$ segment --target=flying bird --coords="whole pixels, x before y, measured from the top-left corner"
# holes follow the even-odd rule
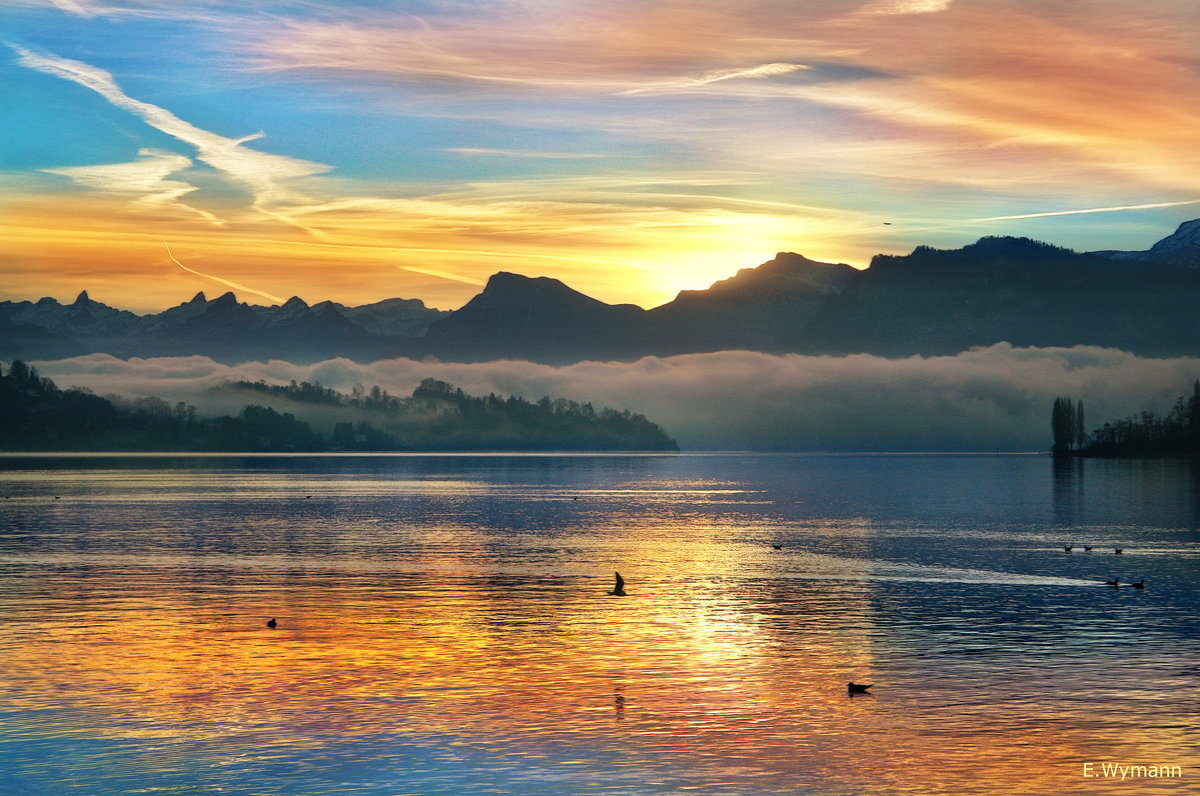
[[[266,622],[266,626],[270,628],[275,628],[277,625],[276,618],[271,618]]]
[[[615,585],[612,591],[607,592],[608,595],[613,596],[626,596],[626,593],[624,589],[624,581],[619,572],[615,572]]]
[[[852,681],[848,683],[848,694],[864,694],[868,693],[868,689],[872,687],[873,684],[857,684]]]

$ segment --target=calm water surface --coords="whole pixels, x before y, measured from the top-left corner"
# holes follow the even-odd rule
[[[195,793],[280,794],[535,793],[873,794],[1200,793],[1200,601],[1200,470],[1185,462],[1073,462],[1059,466],[1042,456],[682,456],[10,457],[0,461],[0,792],[19,794]],[[1087,763],[1181,766],[1179,779],[1084,778]],[[874,696],[848,697],[848,680],[876,683]],[[627,579],[627,598],[607,597],[616,569]],[[1112,578],[1147,581],[1145,591],[1101,585]]]

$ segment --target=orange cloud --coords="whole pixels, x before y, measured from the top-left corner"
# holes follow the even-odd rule
[[[417,81],[461,80],[502,87],[534,87],[554,90],[615,92],[636,89],[645,81],[681,79],[683,83],[716,82],[805,68],[792,62],[796,56],[825,58],[839,49],[804,33],[806,26],[856,6],[853,2],[831,3],[832,9],[813,9],[770,0],[739,4],[669,2],[648,4],[617,0],[599,4],[567,4],[552,8],[504,4],[468,18],[373,15],[347,22],[291,21],[280,26],[260,29],[251,63],[262,69],[309,69],[388,74]]]
[[[1128,191],[1185,190],[1200,176],[1200,159],[1187,136],[1200,120],[1193,97],[1200,93],[1200,77],[1191,65],[1196,20],[1187,3],[1168,2],[1132,9],[1110,6],[1100,15],[1089,5],[1032,3],[954,4],[946,0],[886,0],[866,6],[855,2],[812,4],[761,2],[732,6],[711,2],[640,5],[617,2],[526,12],[510,6],[488,17],[407,19],[403,24],[382,17],[361,23],[296,22],[257,34],[253,59],[260,68],[394,78],[444,98],[471,95],[473,85],[493,96],[522,90],[583,97],[624,94],[629,104],[604,107],[632,136],[665,137],[736,160],[746,151],[770,159],[783,149],[805,157],[804,130],[781,128],[798,104],[844,110],[849,115],[821,131],[820,141],[909,142],[924,150],[921,164],[889,160],[888,149],[866,153],[866,169],[903,172],[916,183],[964,183],[974,168],[1024,177],[1021,191],[1047,192],[1040,176],[1069,169],[1072,178],[1113,193],[1114,179]],[[776,117],[739,114],[731,135],[698,104],[670,120],[640,118],[639,94],[699,90],[777,102]],[[850,71],[798,81],[780,79],[815,62]],[[824,170],[812,160],[795,168]]]

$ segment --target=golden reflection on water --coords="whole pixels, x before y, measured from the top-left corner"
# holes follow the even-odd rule
[[[939,699],[936,690],[900,696],[881,684],[878,696],[848,698],[844,682],[873,680],[870,612],[863,584],[780,601],[784,615],[765,615],[713,582],[644,583],[626,599],[605,597],[595,581],[523,583],[516,579],[415,583],[408,577],[375,574],[349,579],[328,574],[242,572],[225,584],[191,584],[166,590],[162,572],[123,569],[57,576],[59,610],[6,655],[5,697],[14,707],[69,706],[69,715],[103,717],[104,733],[144,739],[224,740],[228,754],[259,753],[264,734],[295,755],[333,739],[396,733],[406,737],[473,739],[522,757],[577,744],[584,759],[631,754],[638,760],[666,759],[703,769],[709,781],[751,785],[768,774],[775,789],[819,781],[874,792],[1053,792],[1076,779],[1070,759],[1107,759],[1114,745],[1108,737],[1089,757],[1089,732],[1054,721],[1050,730],[1038,733],[1038,716],[1005,716],[1009,706],[976,699],[963,707],[973,724],[996,727],[986,734],[964,737],[960,710],[950,727],[905,719],[905,704]],[[1122,726],[1122,747],[1179,748],[1153,729]],[[37,728],[40,733],[80,731],[69,724]],[[278,616],[279,628],[267,629],[266,617]],[[237,735],[250,732],[243,751]]]
[[[822,522],[811,527],[846,540],[837,557],[771,548],[761,541],[774,527],[749,518],[693,512],[697,500],[738,499],[732,490],[694,489],[676,515],[629,512],[629,501],[681,500],[678,489],[583,493],[625,507],[606,509],[548,540],[533,527],[504,534],[437,521],[416,529],[404,518],[358,525],[330,547],[254,553],[271,528],[246,550],[188,552],[185,529],[162,527],[145,537],[175,552],[114,551],[114,543],[34,554],[6,547],[1,697],[22,719],[18,740],[32,748],[66,737],[138,742],[120,758],[150,776],[174,770],[209,783],[237,782],[232,764],[252,760],[263,770],[302,771],[341,745],[378,774],[366,792],[402,792],[415,764],[399,750],[419,746],[430,754],[415,792],[454,791],[494,770],[550,792],[695,790],[706,793],[1136,793],[1148,785],[1082,779],[1083,761],[1173,762],[1195,771],[1200,757],[1179,758],[1196,738],[1188,725],[1057,697],[1052,683],[1026,679],[1021,672],[974,670],[988,690],[945,679],[938,670],[893,663],[904,635],[885,615],[868,521]],[[239,484],[258,501],[318,492],[349,502],[379,492],[446,501],[490,491],[478,482],[299,483],[266,477]],[[209,497],[219,481],[203,475],[198,482],[150,484],[125,499],[194,502],[198,491]],[[1121,693],[1122,671],[1087,672],[1110,683],[1106,698],[1127,705],[1161,694],[1133,681]],[[629,597],[605,597],[615,567],[625,574]],[[874,696],[849,697],[845,683],[878,682]],[[504,511],[517,513],[531,490],[509,490]],[[52,533],[49,516],[32,512],[31,532]],[[518,553],[541,545],[554,566]],[[397,535],[418,539],[396,548],[383,543]],[[336,792],[336,781],[298,792]],[[97,753],[98,772],[117,759]],[[42,766],[32,751],[22,765]]]

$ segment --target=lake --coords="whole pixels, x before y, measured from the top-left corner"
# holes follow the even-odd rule
[[[698,455],[56,456],[0,458],[0,792],[19,794],[198,793],[255,794],[855,794],[1178,793],[1200,791],[1200,466],[1180,461],[1054,461],[1034,455]],[[1129,776],[1101,766],[1152,766],[1166,777]],[[625,577],[627,597],[608,596],[617,570]],[[850,680],[875,684],[869,696],[848,695]],[[1112,579],[1147,582],[1144,590],[1103,585]]]

